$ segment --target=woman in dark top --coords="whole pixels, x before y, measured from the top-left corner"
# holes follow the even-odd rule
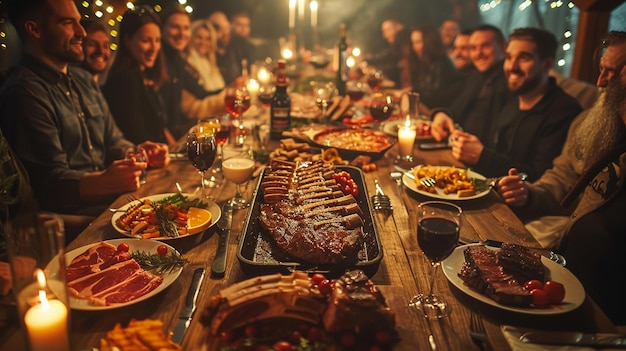
[[[164,104],[159,89],[168,78],[167,71],[161,50],[161,34],[159,17],[150,7],[141,6],[136,9],[127,11],[124,15],[120,27],[120,43],[119,50],[111,67],[106,83],[102,89],[117,124],[124,134],[126,138],[138,144],[148,140],[172,144],[176,141],[167,128],[168,117],[165,112]]]
[[[441,40],[440,34],[436,28],[431,26],[421,26],[411,30],[410,36],[411,40],[411,49],[408,55],[408,62],[406,69],[403,73],[403,86],[412,88],[410,90],[420,93],[420,101],[429,108],[441,106],[448,106],[455,96],[457,92],[451,91],[459,88],[457,82],[461,79],[459,74],[447,55],[446,49]]]

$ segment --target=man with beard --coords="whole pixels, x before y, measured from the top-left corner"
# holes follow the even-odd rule
[[[626,32],[609,32],[603,43],[604,53],[600,62],[600,74],[596,84],[600,88],[606,88],[606,92],[590,110],[578,117],[572,125],[562,152],[554,161],[554,165],[536,182],[529,184],[521,181],[515,168],[509,171],[509,175],[499,180],[498,191],[506,203],[524,219],[537,219],[526,226],[542,245],[560,251],[567,260],[567,266],[581,281],[586,291],[611,319],[616,324],[622,325],[626,323],[626,291],[622,283],[626,277],[626,235],[626,217],[623,212],[626,207],[626,194],[624,190],[626,160]]]
[[[509,100],[501,111],[493,120],[493,132],[480,138],[473,134],[457,130],[453,132],[451,137],[452,155],[464,164],[489,177],[505,175],[511,166],[523,170],[531,180],[536,180],[552,165],[552,161],[559,153],[565,140],[568,128],[572,121],[582,110],[578,102],[557,86],[554,78],[549,77],[549,72],[555,61],[557,42],[555,36],[545,30],[534,28],[522,28],[514,30],[511,34],[506,48],[503,68],[507,81],[508,90],[516,95],[517,99]]]
[[[498,28],[491,25],[481,25],[473,30],[469,39],[470,57],[477,71],[467,74],[463,89],[448,108],[434,107],[432,113],[433,121],[431,125],[431,133],[436,140],[440,141],[449,136],[460,126],[467,132],[474,134],[481,140],[487,139],[492,135],[497,120],[496,118],[507,101],[516,100],[515,94],[508,92],[506,79],[502,68],[504,56],[505,39],[502,33]]]
[[[101,213],[102,209],[120,194],[136,190],[140,186],[139,175],[147,166],[162,167],[169,163],[168,149],[166,145],[146,141],[138,146],[146,150],[149,158],[147,163],[123,159],[123,150],[134,145],[126,139],[117,127],[110,113],[108,106],[97,85],[89,73],[69,63],[80,63],[84,58],[82,42],[86,34],[79,21],[81,17],[73,0],[13,0],[6,2],[7,12],[23,44],[23,53],[21,61],[11,72],[0,89],[0,126],[9,143],[22,162],[29,175],[34,194],[42,209],[62,213],[87,214],[92,215]]]
[[[80,66],[90,72],[96,82],[100,85],[104,84],[105,77],[103,77],[109,66],[109,61],[111,56],[110,41],[109,35],[105,27],[101,22],[93,20],[84,20],[80,23],[85,29],[86,35],[83,41],[84,60],[82,62]]]

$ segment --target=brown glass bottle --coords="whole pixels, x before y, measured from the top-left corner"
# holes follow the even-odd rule
[[[276,80],[276,87],[270,106],[270,137],[275,140],[279,140],[282,136],[282,132],[286,131],[290,128],[291,120],[290,113],[291,101],[287,89],[288,84],[285,70],[286,68],[286,61],[282,59],[277,61],[277,65],[275,70]]]

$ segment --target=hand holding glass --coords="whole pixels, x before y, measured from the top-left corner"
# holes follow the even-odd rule
[[[124,152],[125,159],[132,159],[136,162],[148,163],[148,159],[147,154],[145,150],[141,148],[127,148]],[[139,179],[140,184],[145,184],[147,180],[147,173],[146,169],[142,169]]]
[[[423,253],[429,260],[433,268],[430,283],[430,292],[426,295],[420,294],[412,298],[410,305],[415,307],[421,310],[426,318],[437,319],[445,317],[449,312],[447,304],[439,297],[435,293],[435,278],[439,269],[440,263],[452,253],[458,242],[461,225],[461,221],[462,209],[458,206],[451,203],[440,201],[429,201],[420,203],[418,207],[417,220],[418,220],[417,237],[418,243]]]

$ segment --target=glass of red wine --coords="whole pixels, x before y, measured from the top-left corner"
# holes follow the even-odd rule
[[[212,198],[206,193],[205,182],[205,175],[207,170],[211,167],[217,156],[217,145],[214,133],[209,133],[199,128],[192,128],[188,135],[187,142],[186,144],[188,157],[192,164],[201,175],[201,182],[202,196],[205,198]]]
[[[275,88],[273,85],[267,84],[262,84],[259,88],[258,98],[263,104],[264,108],[269,108],[271,102],[273,97]]]
[[[449,311],[448,304],[435,294],[435,286],[436,276],[439,270],[440,263],[452,253],[458,242],[461,225],[462,209],[458,206],[449,202],[439,201],[430,201],[420,203],[418,207],[417,218],[418,222],[417,235],[418,244],[423,253],[429,260],[433,268],[430,279],[429,293],[425,295],[421,294],[414,296],[409,304],[421,310],[426,318],[433,319],[439,319],[448,315]]]
[[[381,85],[383,81],[383,76],[384,78],[383,72],[380,70],[371,70],[367,76],[366,81],[368,85],[372,90],[376,92],[380,90]]]
[[[370,113],[373,119],[378,122],[382,122],[386,120],[390,117],[393,112],[394,108],[393,101],[393,96],[379,92],[373,95],[370,104]]]
[[[228,112],[236,119],[240,119],[245,112],[250,108],[251,104],[251,98],[249,92],[245,86],[240,87],[229,87],[225,88],[225,107]]]
[[[346,92],[355,108],[354,114],[353,118],[357,119],[365,114],[362,108],[362,104],[357,104],[357,102],[361,101],[365,94],[366,88],[362,82],[357,80],[351,80],[347,82],[346,88]]]

